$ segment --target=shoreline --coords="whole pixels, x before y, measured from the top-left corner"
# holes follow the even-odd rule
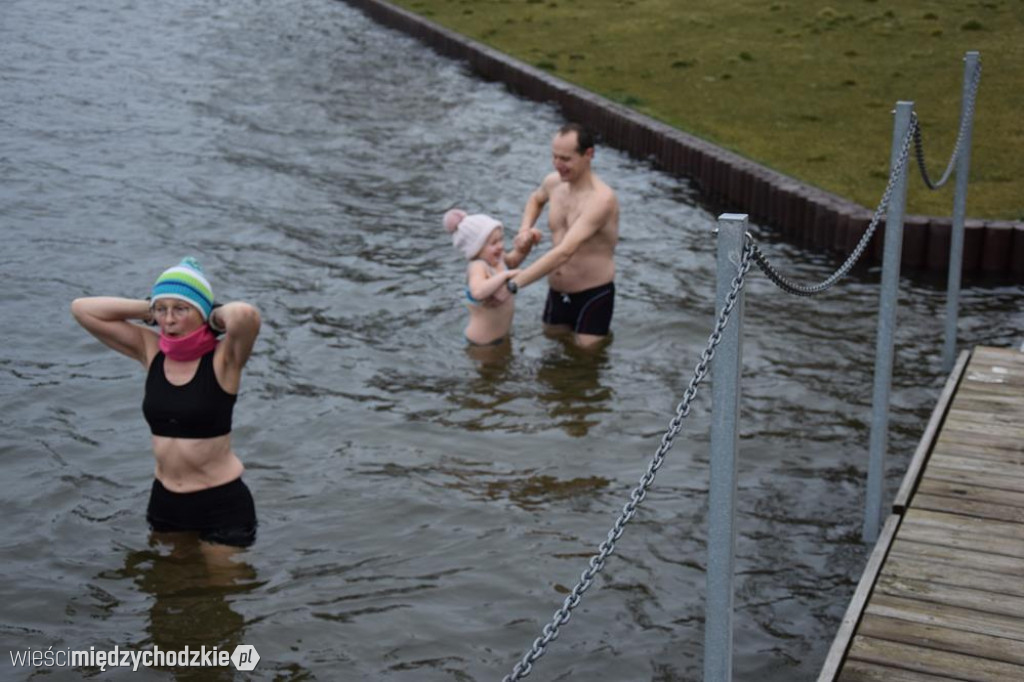
[[[599,134],[601,142],[638,158],[653,161],[658,168],[674,176],[690,179],[696,186],[701,202],[722,212],[747,213],[752,222],[771,227],[787,241],[848,256],[868,227],[874,211],[830,192],[812,186],[558,78],[384,0],[342,0],[381,24],[410,35],[444,56],[466,62],[474,73],[486,80],[501,82],[516,94],[533,101],[556,103],[566,118],[586,124]],[[965,219],[963,275],[981,277],[994,283],[1024,282],[1024,221]],[[926,272],[933,275],[948,271],[952,216],[905,216],[901,269],[910,274]],[[880,263],[885,224],[881,223],[867,249],[873,262]]]

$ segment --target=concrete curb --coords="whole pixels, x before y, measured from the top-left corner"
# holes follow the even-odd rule
[[[599,132],[602,142],[640,158],[651,159],[669,174],[690,178],[698,187],[702,201],[727,211],[748,213],[752,221],[779,229],[787,240],[815,248],[849,254],[867,227],[873,211],[844,198],[806,184],[566,82],[383,0],[342,0],[381,24],[408,34],[443,55],[467,62],[472,70],[485,79],[504,83],[512,92],[532,100],[557,103],[566,119],[581,122]],[[966,220],[963,273],[1000,281],[1024,282],[1024,222]],[[945,272],[947,268],[952,217],[909,216],[905,219],[902,267],[911,272]],[[876,262],[881,262],[882,223],[869,250]]]

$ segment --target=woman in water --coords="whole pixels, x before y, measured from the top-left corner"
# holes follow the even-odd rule
[[[253,306],[238,301],[215,306],[212,290],[196,259],[189,258],[160,274],[148,300],[102,297],[78,298],[71,305],[72,316],[92,335],[111,348],[139,361],[148,371],[142,410],[151,430],[156,472],[146,517],[154,533],[196,532],[201,542],[245,548],[255,541],[257,523],[252,495],[241,479],[244,468],[231,446],[232,414],[244,367],[250,355],[260,327],[260,315]],[[159,325],[159,332],[137,324],[133,320]]]

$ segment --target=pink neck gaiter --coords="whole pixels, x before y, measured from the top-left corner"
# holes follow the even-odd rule
[[[215,348],[217,344],[217,338],[208,326],[204,325],[184,337],[169,337],[161,333],[159,341],[159,347],[169,359],[184,362],[191,361],[201,357]]]

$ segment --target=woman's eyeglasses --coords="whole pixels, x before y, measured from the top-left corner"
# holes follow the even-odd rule
[[[179,319],[187,316],[193,309],[192,307],[186,304],[179,304],[181,305],[165,306],[155,306],[151,309],[154,317],[165,317],[169,315],[177,319]]]

